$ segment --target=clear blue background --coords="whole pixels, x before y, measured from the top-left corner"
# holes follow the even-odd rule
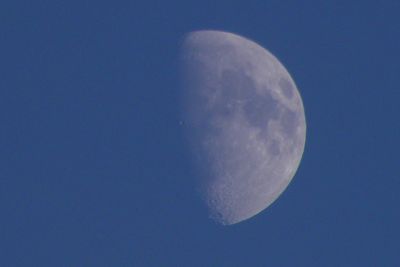
[[[400,266],[399,246],[400,234],[399,188],[400,110],[399,66],[400,58],[400,1],[374,1],[299,1],[295,0],[243,1],[2,1],[0,6],[0,266],[325,266]],[[264,212],[242,223],[227,227],[219,226],[208,220],[190,186],[193,173],[183,141],[179,116],[177,58],[183,35],[191,30],[218,29],[241,34],[266,47],[280,59],[292,74],[302,94],[308,123],[306,149],[301,165],[293,181],[281,197]]]

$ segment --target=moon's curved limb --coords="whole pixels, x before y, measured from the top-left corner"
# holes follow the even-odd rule
[[[187,35],[182,46],[183,93],[184,117],[192,154],[199,172],[198,188],[210,212],[212,218],[222,224],[233,224],[252,217],[270,205],[283,192],[296,172],[304,150],[306,131],[306,125],[303,104],[299,93],[290,75],[280,62],[269,52],[254,42],[234,34],[217,31],[196,31]]]

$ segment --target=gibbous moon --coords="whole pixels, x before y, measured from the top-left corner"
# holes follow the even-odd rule
[[[285,189],[295,174],[300,162],[305,147],[306,127],[304,110],[300,94],[288,71],[271,53],[254,42],[235,34],[218,31],[197,31],[189,33],[185,38],[182,47],[181,60],[183,89],[182,105],[186,134],[197,175],[197,188],[209,212],[210,217],[220,224],[227,225],[238,223],[257,214],[274,202]]]

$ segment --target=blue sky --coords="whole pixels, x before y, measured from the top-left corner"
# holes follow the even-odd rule
[[[2,266],[399,266],[398,243],[400,237],[399,186],[400,108],[399,104],[400,20],[400,1],[155,1],[6,1],[0,2],[0,262]],[[296,176],[282,196],[264,212],[240,224],[223,228],[209,221],[189,184],[193,173],[184,144],[180,124],[177,58],[183,34],[200,29],[226,30],[250,38],[268,49],[278,57],[293,76],[303,97],[308,129],[304,156]]]

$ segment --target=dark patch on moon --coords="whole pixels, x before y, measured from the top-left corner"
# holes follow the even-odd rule
[[[217,96],[217,100],[215,104],[216,111],[223,116],[230,116],[239,109],[243,102],[254,97],[252,91],[254,91],[254,83],[251,78],[243,73],[240,69],[236,70],[226,69],[221,74],[219,88],[220,88]]]
[[[294,88],[292,82],[290,81],[286,78],[280,78],[279,82],[279,86],[282,90],[283,94],[289,99],[291,99],[293,96],[294,92]]]
[[[283,128],[283,133],[288,136],[293,136],[297,127],[299,122],[298,119],[299,119],[297,115],[294,111],[288,110],[290,109],[284,108],[286,109],[282,112],[281,123],[281,124]]]
[[[280,144],[277,140],[273,140],[269,146],[269,151],[270,151],[272,155],[276,156],[280,154],[281,151]]]
[[[246,102],[243,107],[244,113],[246,118],[250,125],[254,127],[261,128],[262,130],[266,130],[269,120],[273,119],[277,119],[279,116],[279,108],[280,104],[273,98],[269,90],[265,90],[265,92],[263,95],[259,95],[255,94],[251,99],[251,100]]]
[[[221,75],[221,82],[217,100],[215,104],[215,111],[225,117],[232,116],[234,113],[242,110],[246,120],[253,127],[259,128],[263,131],[266,131],[269,119],[277,119],[279,116],[279,109],[280,103],[273,98],[268,88],[263,89],[263,94],[258,93],[256,86],[252,78],[247,75],[240,69],[236,70],[229,69],[223,71]]]

